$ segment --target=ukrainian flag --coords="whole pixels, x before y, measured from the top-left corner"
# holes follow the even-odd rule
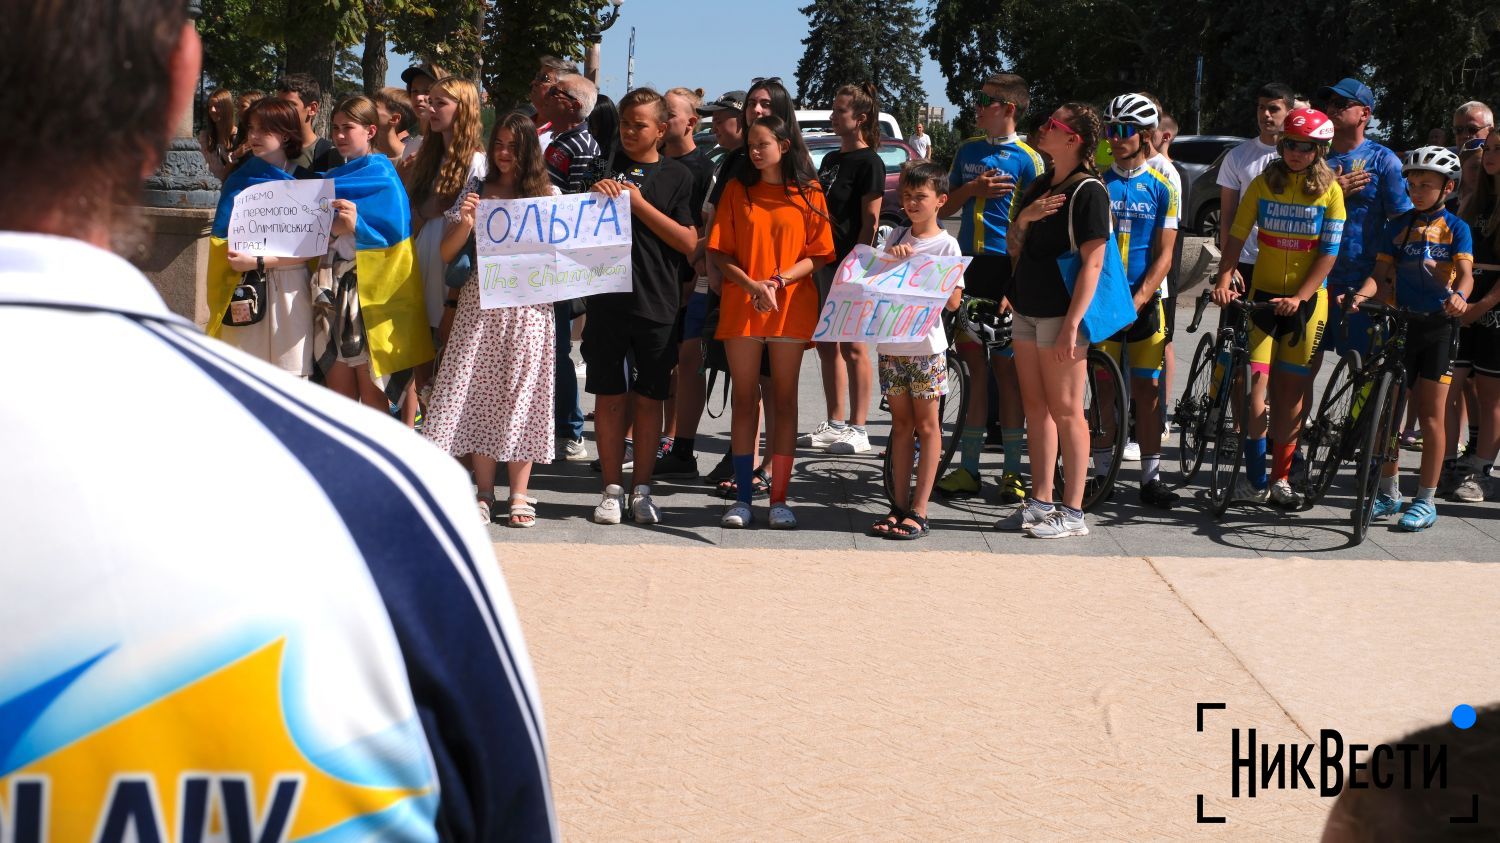
[[[410,209],[407,194],[390,159],[382,154],[370,154],[321,174],[323,178],[333,179],[336,198],[349,200],[357,205],[356,250],[357,289],[374,378],[382,378],[435,359],[427,315],[422,278],[417,266],[411,234]]]
[[[235,288],[240,282],[241,274],[228,265],[228,227],[235,198],[246,189],[267,182],[294,179],[293,175],[252,156],[224,180],[211,232],[206,284],[206,294],[209,316],[205,330],[208,335],[217,337],[222,327],[222,321]]]

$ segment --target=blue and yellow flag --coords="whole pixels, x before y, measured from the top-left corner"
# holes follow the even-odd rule
[[[435,358],[424,297],[423,281],[416,262],[411,233],[410,210],[407,194],[388,156],[373,153],[328,171],[321,176],[333,180],[336,198],[352,201],[357,207],[356,248],[357,290],[373,375],[377,378],[400,372]]]
[[[205,330],[209,336],[218,336],[234,289],[240,282],[241,274],[228,265],[228,227],[235,199],[243,190],[267,182],[293,179],[294,175],[252,156],[227,177],[223,183],[211,233],[206,285],[206,295],[209,317]]]

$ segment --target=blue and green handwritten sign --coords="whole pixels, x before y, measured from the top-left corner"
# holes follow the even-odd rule
[[[482,200],[476,217],[475,232],[482,309],[546,303],[602,293],[631,292],[631,218],[628,193],[612,200],[593,192],[589,193],[515,200]]]
[[[902,260],[861,244],[855,247],[839,266],[819,318],[814,340],[834,342],[914,342],[924,339],[941,318],[945,302],[962,279],[970,257],[915,255]]]

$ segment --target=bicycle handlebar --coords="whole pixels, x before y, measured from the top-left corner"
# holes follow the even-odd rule
[[[1228,307],[1238,309],[1248,315],[1259,312],[1275,312],[1276,305],[1271,302],[1251,302],[1239,297],[1230,301]],[[1195,305],[1195,311],[1193,319],[1187,330],[1189,334],[1197,331],[1207,306],[1211,299],[1213,289],[1204,290]],[[1304,335],[1306,321],[1299,318],[1294,330],[1293,345],[1300,343]],[[1304,301],[1299,307],[1299,314],[1304,312],[1310,307],[1310,303]]]

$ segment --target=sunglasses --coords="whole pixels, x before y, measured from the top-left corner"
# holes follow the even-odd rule
[[[1049,117],[1047,121],[1041,125],[1041,129],[1045,131],[1055,129],[1063,131],[1069,135],[1078,136],[1079,132],[1066,124],[1053,117]]]
[[[1139,131],[1139,127],[1133,124],[1117,123],[1108,123],[1105,127],[1105,136],[1110,139],[1120,140],[1127,139],[1136,135]]]
[[[771,83],[782,84],[782,79],[778,76],[771,77],[754,77],[751,82],[752,88],[760,85],[763,83]]]
[[[1339,113],[1353,106],[1362,104],[1342,97],[1334,97],[1327,100],[1325,104],[1329,114]]]
[[[551,97],[561,97],[566,99],[571,103],[576,106],[581,104],[579,100],[575,97],[559,87],[553,86],[548,90],[547,95]]]
[[[1295,140],[1282,140],[1281,144],[1283,151],[1291,151],[1306,154],[1310,154],[1316,152],[1322,145],[1315,142]]]
[[[981,108],[985,108],[995,104],[1006,105],[1015,105],[1012,102],[1005,100],[992,97],[983,91],[977,92],[978,106]]]
[[[1490,127],[1480,126],[1453,126],[1452,130],[1455,136],[1471,136],[1476,135],[1481,131]]]

